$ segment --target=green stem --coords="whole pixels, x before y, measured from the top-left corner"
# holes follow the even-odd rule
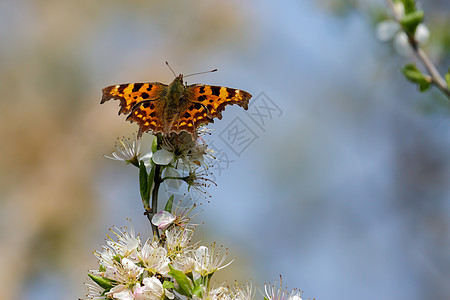
[[[155,165],[155,172],[153,180],[153,190],[151,196],[151,206],[150,211],[146,210],[147,219],[148,218],[152,227],[153,236],[157,238],[159,241],[160,237],[160,234],[157,226],[154,225],[151,221],[153,217],[157,212],[158,208],[158,195],[161,182],[162,184],[162,179],[161,177],[162,173],[162,169],[160,165]],[[161,149],[162,141],[162,136],[158,134],[157,139],[157,149]]]
[[[150,216],[148,213],[147,215],[149,219],[152,226],[153,235],[157,237],[159,240],[160,236],[159,231],[157,227],[152,223],[151,222],[153,215],[157,213],[158,197],[159,188],[162,181],[161,180],[161,166],[156,164],[155,168],[155,172],[154,183],[151,200],[151,211]]]

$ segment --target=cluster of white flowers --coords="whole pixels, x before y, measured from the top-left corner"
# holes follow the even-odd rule
[[[137,299],[173,299],[177,293],[192,298],[202,298],[206,295],[215,293],[218,291],[210,288],[210,278],[217,271],[227,266],[232,262],[224,263],[226,255],[222,256],[214,247],[201,246],[189,243],[193,231],[179,226],[169,226],[165,232],[166,239],[158,241],[149,239],[142,244],[139,236],[135,234],[133,229],[121,229],[110,230],[117,236],[116,240],[109,238],[101,251],[95,252],[100,266],[98,270],[91,270],[89,275],[91,282],[87,284],[88,288],[88,299],[118,299],[122,300]]]
[[[158,241],[148,239],[143,245],[139,236],[135,234],[133,228],[110,230],[116,237],[115,241],[109,237],[102,251],[95,252],[100,266],[98,270],[90,270],[87,299],[104,300],[110,299],[127,300],[137,299],[141,300],[178,299],[184,298],[198,300],[203,299],[246,300],[255,299],[254,291],[250,283],[243,286],[236,285],[231,287],[222,285],[215,288],[210,279],[214,273],[230,265],[232,261],[225,263],[226,255],[221,255],[221,251],[216,249],[215,244],[210,247],[189,244],[193,231],[179,226],[169,226],[165,231],[166,239]],[[301,293],[297,290],[288,292],[275,285],[266,285],[264,298],[268,300],[301,300]]]
[[[412,50],[407,34],[402,30],[401,26],[398,21],[392,20],[386,20],[379,23],[376,28],[376,35],[379,40],[385,42],[389,41],[393,41],[393,45],[398,54],[408,57],[412,54]],[[430,34],[429,29],[425,25],[421,23],[417,27],[414,34],[414,38],[416,42],[420,45],[424,44],[428,41]],[[393,10],[393,14],[401,18],[405,15],[405,11],[404,6],[402,2],[399,1],[394,3]]]

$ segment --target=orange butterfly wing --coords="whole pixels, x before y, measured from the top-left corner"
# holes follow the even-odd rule
[[[113,99],[120,100],[120,106],[119,115],[132,113],[126,119],[132,122],[137,122],[139,125],[139,129],[138,138],[144,132],[151,130],[155,132],[162,132],[162,112],[160,99],[164,98],[167,92],[167,85],[157,82],[153,82],[149,83],[135,83],[115,85],[104,88],[101,103]]]
[[[180,111],[176,117],[170,125],[170,131],[173,132],[180,133],[181,131],[185,131],[189,133],[193,136],[197,135],[196,131],[199,126],[203,124],[207,124],[213,122],[213,117],[209,114],[207,109],[203,105],[199,103],[194,103],[188,102],[185,109]]]
[[[200,125],[214,122],[214,118],[222,118],[222,112],[227,105],[237,104],[247,110],[249,101],[252,96],[251,94],[242,90],[218,86],[196,84],[186,87],[185,96],[188,100],[188,103],[185,108],[179,112],[178,119],[172,126],[172,131],[179,132],[183,130],[193,134]]]
[[[165,102],[157,99],[155,100],[151,100],[143,101],[139,103],[134,106],[131,113],[127,118],[128,121],[135,122],[139,124],[138,138],[142,137],[142,134],[150,130],[155,134],[158,133],[164,133],[164,120],[163,115]]]
[[[242,90],[218,86],[214,86],[197,84],[196,85],[188,86],[187,91],[189,98],[190,102],[196,103],[200,103],[206,107],[211,117],[220,119],[223,117],[221,113],[227,105],[231,105],[236,104],[242,107],[247,111],[249,100],[252,96],[251,94],[247,92]]]
[[[102,91],[103,93],[102,97],[101,104],[111,99],[115,99],[120,100],[120,107],[119,114],[126,114],[130,113],[133,108],[137,103],[150,100],[151,101],[156,100],[162,97],[166,94],[167,90],[167,85],[157,82],[153,82],[149,83],[136,83],[122,84],[105,87]]]

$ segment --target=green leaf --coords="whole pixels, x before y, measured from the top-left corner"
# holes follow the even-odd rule
[[[194,282],[194,285],[197,286],[202,285],[204,280],[204,278],[202,277],[197,278]]]
[[[157,140],[158,140],[156,136],[153,139],[152,143],[151,148],[152,153],[155,153],[158,149],[158,144]]]
[[[144,206],[145,209],[148,210],[150,209],[150,196],[154,182],[155,170],[155,166],[152,166],[150,173],[148,175],[145,165],[143,161],[140,161],[139,179],[140,191],[141,196]]]
[[[168,200],[165,206],[164,210],[170,213],[171,213],[172,209],[173,202],[174,198],[174,195],[172,195]]]
[[[419,89],[420,92],[424,92],[430,88],[431,86],[431,82],[425,81],[418,83]]]
[[[163,284],[163,288],[166,289],[174,289],[175,287],[174,283],[170,281],[164,281]]]
[[[181,271],[175,269],[169,264],[170,271],[167,273],[170,275],[176,280],[179,286],[179,288],[175,290],[183,295],[184,295],[190,298],[192,297],[192,287],[191,282],[187,276]]]
[[[427,90],[431,87],[432,80],[431,80],[430,76],[424,74],[414,65],[416,64],[409,64],[407,65],[406,65],[402,68],[402,72],[407,79],[412,82],[417,84],[419,88],[420,91],[423,92]]]
[[[421,78],[422,74],[415,64],[406,64],[402,69],[402,73],[404,74],[406,78],[413,82],[417,82],[417,80]]]
[[[420,10],[419,10],[407,14],[401,18],[400,23],[405,31],[411,35],[414,35],[415,31],[417,27],[422,21],[424,17],[424,12]]]
[[[144,206],[149,203],[150,195],[149,191],[150,187],[149,181],[148,180],[148,176],[145,165],[143,161],[140,161],[139,172],[139,180],[140,192],[142,200],[144,204]]]
[[[106,290],[110,290],[113,286],[112,282],[108,279],[104,278],[100,276],[96,276],[91,274],[88,274],[88,275],[95,283],[101,287]]]
[[[200,298],[200,299],[204,297],[202,297],[203,287],[201,286],[197,286],[192,290],[192,294]]]
[[[403,4],[405,10],[405,14],[408,14],[415,11],[416,10],[415,5],[415,1],[413,0],[401,0],[401,1]]]

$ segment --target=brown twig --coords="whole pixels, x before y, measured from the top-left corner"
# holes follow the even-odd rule
[[[414,54],[421,63],[425,68],[430,76],[433,83],[440,91],[450,99],[450,90],[446,83],[444,79],[439,72],[426,53],[420,47],[414,37],[405,32],[408,36],[408,39]],[[395,9],[394,4],[392,0],[385,0],[396,22],[400,23],[402,16]]]

